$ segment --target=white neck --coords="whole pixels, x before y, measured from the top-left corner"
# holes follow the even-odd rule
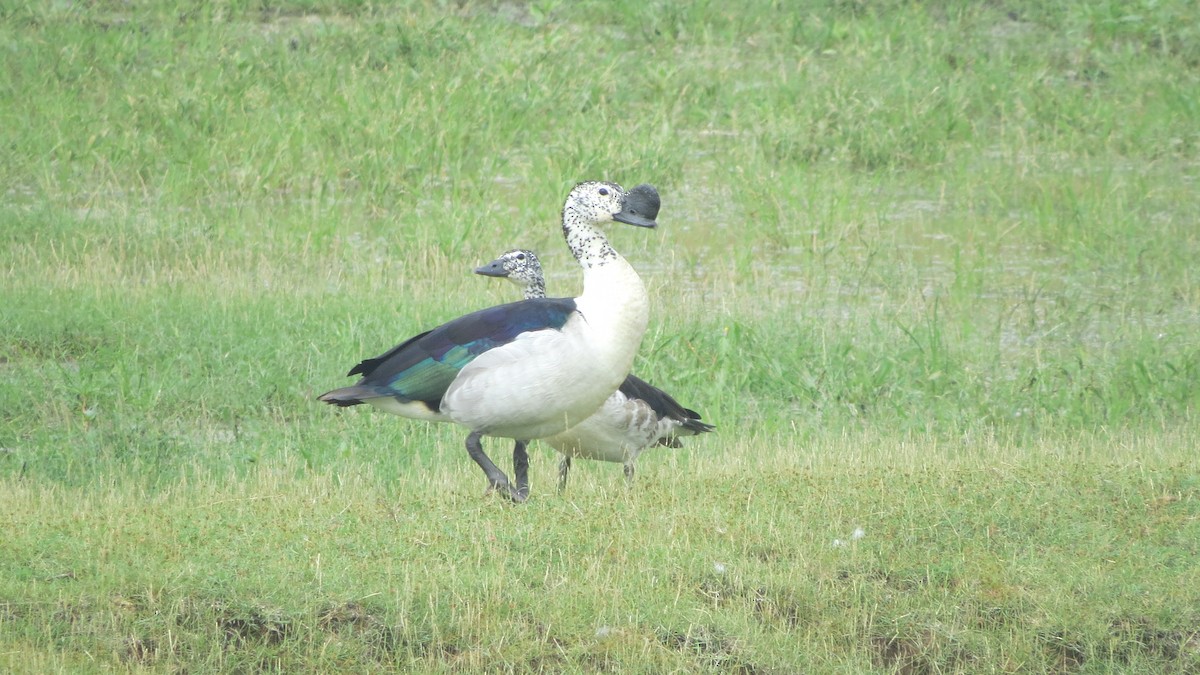
[[[645,287],[639,276],[629,263],[613,249],[601,231],[564,210],[563,227],[567,242],[583,269],[584,275],[583,293],[576,299],[577,307],[595,337],[596,353],[624,377],[629,371],[648,323],[649,305]]]

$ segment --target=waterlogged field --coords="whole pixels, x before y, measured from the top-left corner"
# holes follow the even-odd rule
[[[1200,277],[1200,16],[1189,2],[808,3],[502,3],[162,2],[8,3],[0,14],[0,496],[0,669],[13,672],[405,671],[690,672],[1194,672],[1200,670]],[[514,288],[469,271],[515,245],[539,251],[554,295],[576,294],[580,277],[558,231],[558,211],[571,184],[589,178],[656,183],[664,199],[656,232],[616,227],[610,237],[648,281],[654,313],[635,370],[717,425],[717,432],[643,455],[631,490],[617,465],[576,462],[568,492],[555,494],[556,455],[534,444],[532,499],[519,507],[489,496],[458,431],[316,402],[357,361],[467,310],[514,299]]]

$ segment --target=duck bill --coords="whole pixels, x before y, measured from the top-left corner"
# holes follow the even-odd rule
[[[652,228],[658,227],[655,220],[646,218],[636,213],[631,213],[624,210],[612,216],[614,221],[641,227]]]
[[[500,260],[494,260],[486,265],[479,267],[474,270],[476,274],[493,277],[507,277],[508,273],[504,268]]]
[[[656,189],[651,184],[640,184],[628,191],[625,196],[621,211],[614,215],[612,220],[641,227],[653,228],[657,227],[656,217],[660,209],[660,198]]]

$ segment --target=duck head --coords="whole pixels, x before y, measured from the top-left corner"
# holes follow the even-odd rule
[[[514,249],[504,253],[496,259],[485,265],[475,269],[475,273],[485,276],[508,278],[516,282],[524,284],[542,279],[543,273],[539,260],[534,252],[526,249]]]
[[[628,192],[616,183],[599,181],[589,181],[577,184],[568,195],[564,208],[564,223],[575,218],[597,224],[601,224],[614,221],[641,227],[654,228],[657,224],[655,219],[660,208],[660,198],[655,188],[648,184],[640,184]]]

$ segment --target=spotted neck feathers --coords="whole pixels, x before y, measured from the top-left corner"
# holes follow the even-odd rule
[[[603,233],[582,214],[569,205],[564,207],[562,218],[564,238],[577,261],[585,270],[606,265],[619,259],[619,255],[611,246]]]

